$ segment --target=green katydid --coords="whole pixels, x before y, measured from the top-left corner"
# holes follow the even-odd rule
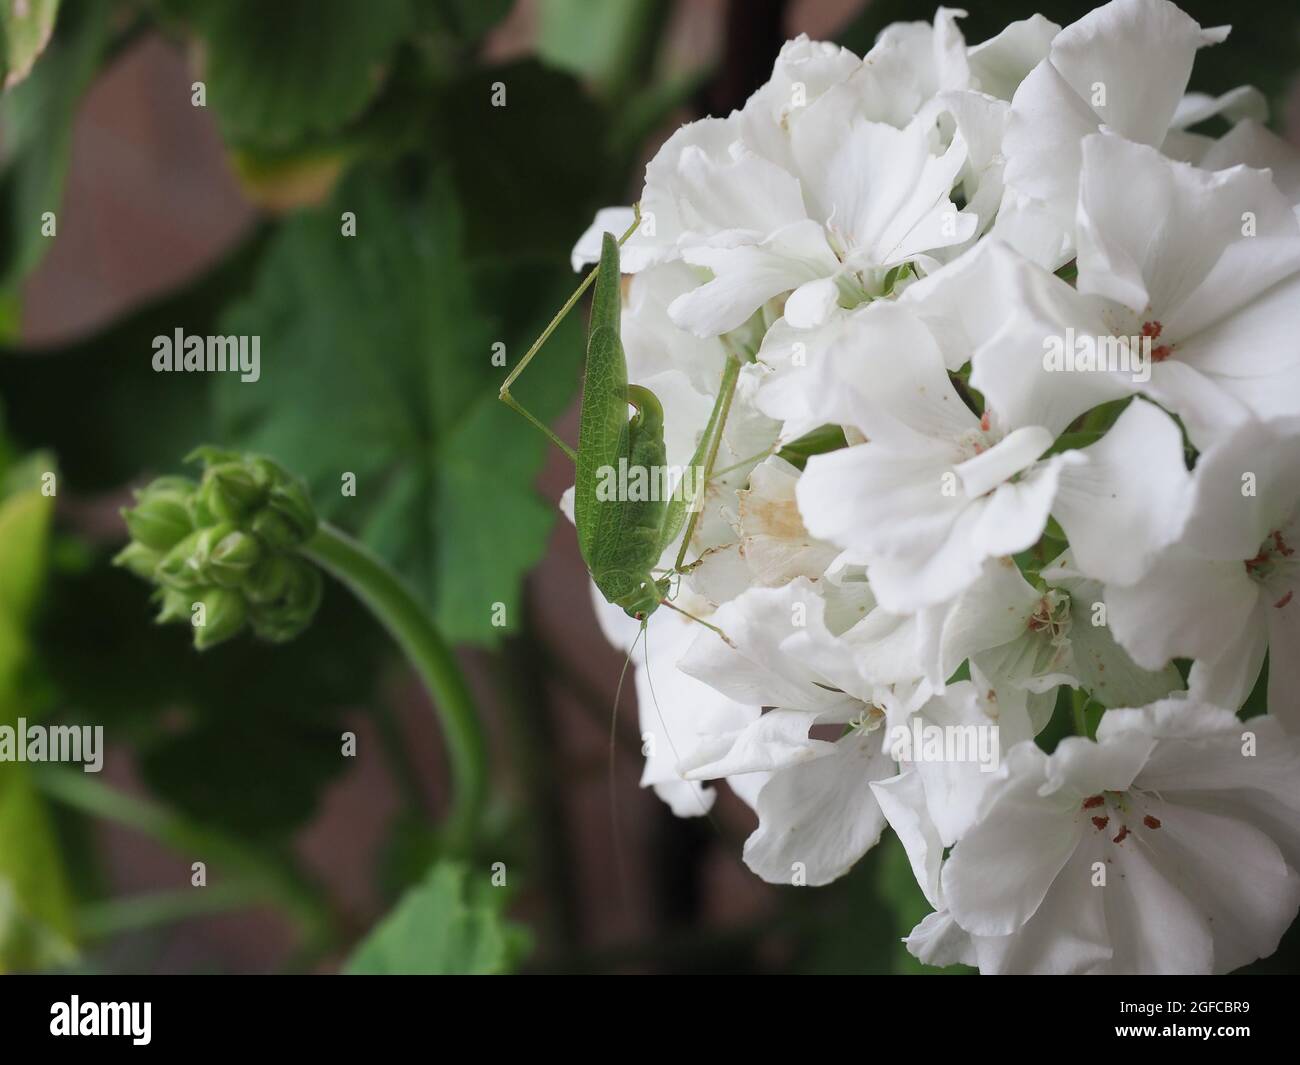
[[[703,470],[692,486],[689,501],[677,490],[667,499],[606,499],[597,492],[602,470],[619,469],[658,471],[666,467],[663,407],[652,391],[628,382],[626,360],[620,336],[621,294],[619,248],[640,223],[639,208],[632,226],[620,240],[604,233],[600,263],[586,278],[502,384],[499,398],[526,418],[576,463],[574,514],[580,549],[593,581],[607,601],[622,608],[630,617],[643,622],[662,604],[678,610],[669,600],[673,578],[689,569],[684,565],[705,489],[712,475],[740,370],[740,359],[731,352],[725,362],[715,403],[690,465],[692,473]],[[540,420],[522,407],[510,393],[510,387],[594,279],[595,289],[590,320],[580,416],[579,445],[576,453]],[[662,554],[684,528],[685,532],[673,569],[660,577],[655,575]],[[712,625],[702,623],[727,638]]]

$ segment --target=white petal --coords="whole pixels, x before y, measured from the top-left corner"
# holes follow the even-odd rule
[[[768,711],[740,731],[704,736],[681,761],[679,768],[688,780],[709,780],[741,774],[782,769],[833,754],[836,744],[809,738],[808,732],[817,717],[808,711],[776,708]]]
[[[640,384],[648,376],[672,369],[684,371],[699,394],[711,397],[715,394],[727,352],[721,340],[702,339],[674,325],[668,316],[668,308],[677,297],[698,287],[703,282],[702,271],[679,261],[654,266],[633,276],[627,290],[627,302],[621,318],[621,336],[627,359],[629,380]]]
[[[1078,294],[1071,286],[996,240],[985,240],[958,261],[909,288],[901,300],[906,303],[917,301],[917,309],[945,350],[947,366],[954,370],[969,358],[972,364],[971,384],[983,394],[987,407],[1004,427],[1043,426],[1058,434],[1087,409],[1132,392],[1133,385],[1114,374],[1047,370],[1046,351],[1049,339],[1056,338],[1065,352],[1066,328],[1093,335],[1106,331],[1094,299]]]
[[[874,737],[853,731],[835,744],[836,754],[774,773],[758,795],[759,826],[746,842],[743,857],[749,868],[767,882],[790,884],[801,869],[810,887],[831,882],[848,871],[864,853],[878,841],[886,822],[871,791],[871,782],[894,775],[895,764],[881,753]]]
[[[1189,878],[1190,869],[1178,869],[1176,882],[1156,871],[1150,852],[1137,844],[1140,840],[1152,847],[1165,830],[1154,832],[1135,827],[1124,845],[1113,846],[1106,887],[1093,889],[1104,898],[1107,926],[1114,953],[1108,971],[1120,974],[1208,974],[1213,968],[1213,944],[1210,926],[1205,914],[1190,902],[1182,888]]]
[[[1255,685],[1269,647],[1268,603],[1260,596],[1250,617],[1239,628],[1225,630],[1219,646],[1212,657],[1198,658],[1189,675],[1188,687],[1191,698],[1233,710],[1240,708]]]
[[[631,226],[635,217],[633,209],[629,207],[612,207],[599,209],[593,222],[577,241],[571,254],[571,266],[576,273],[585,266],[599,262],[603,235],[607,232],[620,239]],[[623,273],[634,273],[645,265],[625,254],[620,265]]]
[[[682,252],[686,262],[713,270],[714,279],[678,297],[670,304],[669,313],[674,323],[700,337],[716,336],[739,327],[767,300],[839,270],[839,262],[826,243],[820,226],[810,221],[804,221],[781,228],[760,243],[730,248],[695,247]]]
[[[972,532],[976,546],[984,558],[1014,555],[1032,546],[1041,536],[1058,493],[1060,480],[1066,471],[1080,462],[1078,453],[1065,452],[1051,457],[1038,464],[1016,481],[1001,483],[990,495],[980,499],[972,507],[979,519]]]
[[[968,933],[957,924],[950,912],[945,910],[930,913],[914,928],[904,940],[910,953],[924,964],[942,967],[958,964],[973,966],[978,964],[974,946]]]
[[[1300,149],[1270,131],[1258,122],[1248,119],[1238,123],[1208,149],[1199,161],[1205,169],[1218,170],[1241,164],[1258,169],[1271,170],[1274,182],[1286,198],[1293,204],[1300,200]]]
[[[1015,934],[997,937],[973,937],[977,961],[982,975],[1022,974],[1045,975],[1089,974],[1108,971],[1112,952],[1104,910],[1104,889],[1092,886],[1094,863],[1100,859],[1100,844],[1090,839],[1078,848],[1062,867],[1053,886],[1035,912]]]
[[[981,91],[1004,100],[1011,100],[1019,84],[1048,53],[1051,42],[1060,31],[1060,27],[1041,15],[1035,14],[1026,19],[1012,22],[996,36],[969,49],[968,56],[972,76]]]
[[[1107,586],[1108,621],[1119,643],[1144,669],[1159,669],[1173,657],[1214,658],[1223,647],[1223,634],[1240,632],[1254,612],[1259,591],[1240,561],[1210,561],[1175,546],[1165,551],[1142,579],[1132,586]]]
[[[1005,166],[1003,196],[989,234],[991,238],[1005,244],[1037,265],[1054,272],[1066,264],[1074,255],[1074,220],[1072,212],[1053,210],[1047,202],[1027,195],[1015,188],[1006,187]]]
[[[733,233],[744,234],[748,239],[762,240],[782,227],[807,218],[798,181],[785,170],[755,154],[735,146],[725,159],[695,144],[687,144],[680,152],[670,187],[677,200],[683,232],[682,240],[687,244]]]
[[[1076,736],[1065,737],[1047,761],[1045,773],[1047,780],[1040,790],[1040,794],[1053,794],[1071,799],[1071,809],[1077,815],[1081,807],[1078,800],[1104,792],[1125,792],[1131,787],[1135,778],[1146,764],[1157,741],[1149,734],[1133,732],[1123,734],[1112,742],[1100,743]],[[1094,831],[1090,825],[1086,831]]]
[[[1074,213],[1077,200],[1082,138],[1098,130],[1098,118],[1049,60],[1041,63],[1024,79],[1013,97],[1004,143],[1006,162],[1004,177],[1006,184],[1024,196],[1036,201],[1065,228],[1072,247]]]
[[[1051,44],[1050,61],[1082,99],[1091,99],[1098,83],[1105,87],[1105,102],[1095,107],[1097,115],[1110,129],[1128,139],[1145,144],[1158,145],[1169,128],[1189,78],[1196,52],[1207,42],[1201,27],[1169,0],[1116,0],[1087,14],[1060,32]]]
[[[872,791],[884,815],[904,846],[912,871],[928,902],[936,909],[943,909],[939,878],[944,846],[926,808],[925,788],[920,776],[911,770],[871,784]]]
[[[929,142],[930,121],[920,116],[902,130],[883,122],[854,119],[848,130],[835,132],[833,153],[820,137],[812,143],[801,137],[810,127],[804,123],[795,133],[794,146],[811,214],[840,234],[854,263],[860,266],[886,266],[905,261],[923,251],[960,243],[972,235],[975,219],[961,219],[948,197],[965,160],[965,145],[957,140],[940,156],[932,155]]]
[[[1214,173],[1168,160],[1152,149],[1109,136],[1095,135],[1084,139],[1079,214],[1079,291],[1108,296],[1163,323],[1159,342],[1178,344],[1256,297],[1300,267],[1300,228],[1289,205],[1265,172],[1242,167]],[[1255,236],[1244,233],[1247,214],[1255,220]]]
[[[968,681],[950,686],[946,691],[930,699],[917,714],[924,725],[942,728],[955,746],[950,750],[945,747],[943,759],[934,759],[912,750],[914,770],[923,782],[926,807],[939,839],[944,846],[950,846],[966,835],[973,824],[985,798],[993,788],[1002,750],[1033,737],[1026,721],[1003,721],[997,701]]]
[[[1202,447],[1236,424],[1233,408],[1239,404],[1263,420],[1300,417],[1300,353],[1290,341],[1294,334],[1297,304],[1300,299],[1300,272],[1271,287],[1219,320],[1177,344],[1171,357],[1154,368],[1150,390],[1180,398],[1165,377],[1178,364],[1205,377],[1222,399],[1214,406],[1197,394],[1189,408],[1189,432]]]
[[[880,556],[935,550],[950,536],[954,525],[970,503],[957,492],[944,494],[945,475],[953,476],[950,450],[938,442],[909,454],[873,442],[810,458],[795,491],[805,526],[819,539],[864,550]]]
[[[1073,855],[1082,832],[1074,819],[1074,796],[1040,796],[1046,756],[1031,744],[1023,744],[1008,752],[1006,763],[985,804],[981,820],[956,846],[942,870],[942,888],[954,917],[964,929],[981,936],[1006,936],[1022,928],[1042,903],[1056,877]]]
[[[1151,972],[1159,965],[1170,971],[1224,973],[1274,952],[1300,906],[1300,875],[1290,868],[1275,843],[1257,827],[1236,817],[1175,802],[1152,802],[1149,813],[1159,821],[1160,829],[1137,828],[1145,848],[1123,849],[1124,890],[1132,896],[1137,919],[1130,924],[1131,937],[1117,939],[1117,965],[1126,954],[1132,958],[1129,971]],[[1180,907],[1175,900],[1145,891],[1134,875],[1136,865],[1146,860],[1188,900]],[[1196,917],[1195,925],[1184,916],[1179,929],[1174,927],[1179,910],[1190,909]],[[1212,962],[1204,962],[1202,936],[1212,939]],[[1136,944],[1146,945],[1146,957],[1133,948]]]
[[[760,706],[778,706],[820,714],[833,713],[853,700],[819,685],[820,676],[799,659],[782,650],[782,643],[803,626],[821,627],[824,605],[811,582],[801,578],[777,589],[754,588],[722,606],[713,615],[710,621],[728,635],[730,646],[711,630],[701,629],[680,661],[679,668],[740,702]]]
[[[1014,430],[992,447],[953,467],[969,497],[982,496],[1030,467],[1052,445],[1053,435],[1042,426],[1030,425]]]
[[[1087,575],[1112,584],[1131,584],[1149,569],[1155,556],[1181,535],[1192,506],[1192,480],[1184,464],[1182,434],[1172,418],[1153,404],[1135,399],[1100,441],[1082,450],[1088,464],[1064,469],[1052,512],[1068,535],[1076,565]]]
[[[1244,119],[1260,122],[1266,121],[1268,116],[1267,99],[1257,88],[1247,85],[1238,87],[1216,97],[1201,93],[1186,93],[1179,102],[1171,122],[1173,129],[1185,129],[1213,117],[1221,115],[1229,121],[1234,123]]]
[[[835,278],[829,276],[802,283],[787,299],[784,310],[785,320],[796,329],[811,329],[822,325],[828,321],[838,303],[839,291]]]
[[[813,41],[801,34],[798,38],[786,42],[777,57],[770,80],[751,96],[740,113],[739,126],[744,141],[763,156],[787,168],[793,168],[789,145],[791,125],[802,120],[808,110],[825,92],[849,78],[861,66],[861,60],[851,51],[827,42]]]

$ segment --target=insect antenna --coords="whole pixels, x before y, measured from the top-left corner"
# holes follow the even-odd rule
[[[648,632],[645,628],[646,622],[643,622],[643,633],[646,637],[643,649],[643,656],[646,666],[646,675],[647,683],[661,728],[673,754],[675,760],[680,763],[681,759],[667,726],[654,687],[652,672],[649,667],[648,638]],[[704,803],[696,789],[692,788],[691,792],[700,808],[700,812],[709,822],[714,831],[721,837],[722,833],[710,810]]]
[[[642,618],[638,633],[624,660],[611,710],[609,737],[608,772],[608,786],[612,840],[620,900],[626,914],[628,903],[628,881],[619,822],[615,766],[618,712],[626,676],[638,643],[647,637],[647,620]]]

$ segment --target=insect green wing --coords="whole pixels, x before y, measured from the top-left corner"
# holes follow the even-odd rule
[[[666,465],[662,408],[654,394],[638,386],[628,387],[625,355],[619,334],[621,306],[618,244],[611,234],[605,234],[593,301],[581,405],[574,508],[579,545],[590,574],[605,598],[634,615],[648,615],[658,604],[660,593],[649,574],[662,552],[666,504],[659,492],[647,492],[645,499],[628,499],[618,489],[627,484],[633,470],[644,469],[648,484]],[[635,406],[637,412],[629,418],[629,405]]]
[[[601,468],[617,468],[619,458],[627,456],[629,434],[626,365],[619,334],[620,316],[618,249],[610,235],[606,233],[598,269],[590,321],[581,402],[574,507],[579,547],[589,569],[594,569],[600,552],[601,535],[614,516],[602,506],[597,494]]]

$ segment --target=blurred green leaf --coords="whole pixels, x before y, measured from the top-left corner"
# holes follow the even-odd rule
[[[796,953],[791,965],[792,972],[814,975],[876,975],[892,972],[898,936],[907,933],[898,929],[893,913],[880,897],[879,876],[883,848],[892,834],[887,833],[885,838],[839,880],[816,889],[798,888],[785,892],[787,906],[798,918],[794,943]]]
[[[37,58],[47,45],[53,32],[60,0],[23,0],[0,5],[0,42],[3,46],[0,55],[1,73],[5,88],[10,88],[26,78]]]
[[[188,336],[217,333],[217,316],[251,284],[252,270],[266,242],[255,237],[198,280],[135,311],[90,338],[39,352],[0,349],[0,394],[5,400],[8,432],[26,447],[48,447],[60,456],[61,477],[75,491],[100,491],[114,488],[146,471],[179,470],[182,458],[196,444],[210,437],[209,400],[212,375],[196,373],[159,373],[152,370],[153,338],[182,328]]]
[[[46,808],[34,785],[28,763],[4,760],[0,765],[0,970],[39,968],[67,959],[74,953],[72,900],[56,838]],[[27,488],[0,502],[0,725],[14,727],[29,711],[21,684],[31,648],[25,627],[45,572],[53,498],[43,495],[38,488]]]
[[[412,25],[410,0],[275,0],[224,0],[220,3],[194,3],[188,8],[193,27],[204,40],[207,61],[204,75],[209,99],[227,139],[237,144],[285,145],[308,136],[331,132],[357,116],[378,93],[396,48]]]
[[[566,262],[573,244],[590,223],[597,208],[623,200],[623,175],[606,159],[607,121],[603,111],[572,77],[527,61],[474,71],[450,85],[440,99],[434,137],[439,156],[449,160],[458,196],[465,209],[465,243],[475,256],[544,254]],[[493,106],[494,85],[504,85],[505,106]]]
[[[506,922],[501,912],[507,891],[489,885],[486,872],[481,882],[470,883],[465,866],[446,861],[433,866],[422,884],[411,889],[358,947],[343,970],[350,975],[495,975],[509,973],[529,948],[529,937],[523,928]]]
[[[228,316],[223,332],[261,336],[262,374],[258,383],[222,382],[218,390],[220,420],[214,439],[269,455],[308,480],[321,514],[353,530],[392,564],[432,606],[438,626],[452,640],[490,644],[504,631],[492,625],[494,603],[505,603],[508,629],[518,614],[520,577],[542,556],[555,515],[532,488],[547,443],[496,398],[506,368],[492,364],[495,343],[516,359],[562,299],[569,278],[524,261],[475,265],[465,251],[459,207],[445,175],[408,195],[395,182],[359,172],[340,191],[332,208],[294,218],[281,231],[261,268],[254,294]],[[527,401],[543,418],[555,416],[576,387],[581,327],[575,314],[557,334],[524,390]],[[341,209],[356,213],[356,237],[341,236],[339,218]],[[356,474],[356,497],[342,495],[342,477]]]
[[[620,104],[628,92],[641,88],[647,83],[670,7],[666,0],[625,0],[619,3],[609,3],[604,0],[540,0],[540,25],[537,44],[538,55],[550,64],[578,75],[596,86],[605,99]]]
[[[416,5],[417,16],[422,23],[454,36],[467,44],[476,42],[507,16],[514,5],[514,0],[439,0],[439,2]]]
[[[73,901],[50,816],[26,766],[6,765],[0,768],[0,974],[15,970],[41,970],[67,961],[75,956]]]
[[[1246,719],[1269,712],[1268,701],[1268,693],[1269,657],[1266,656],[1259,675],[1253,688],[1239,712],[1239,716]],[[1281,709],[1275,706],[1274,710]]]
[[[187,628],[153,625],[148,586],[102,559],[89,572],[54,578],[38,630],[41,660],[58,708],[103,723],[110,740],[131,743],[137,752],[141,771],[152,792],[191,819],[261,841],[278,841],[313,815],[322,789],[353,764],[341,753],[344,709],[364,709],[376,685],[379,663],[392,653],[388,641],[364,609],[340,588],[328,587],[320,612],[307,631],[291,642],[274,646],[243,638],[203,654],[194,651]]]
[[[0,124],[4,132],[0,158],[0,288],[9,288],[36,265],[53,240],[42,233],[43,214],[60,212],[71,141],[72,125],[78,103],[96,73],[109,44],[109,21],[113,5],[95,0],[68,0],[62,11],[57,30],[42,59],[30,76],[0,97]]]
[[[5,470],[5,488],[8,494],[0,508],[0,613],[20,629],[25,628],[45,578],[48,551],[49,527],[53,511],[54,497],[41,492],[41,472],[54,472],[52,457],[37,454],[31,460]]]

